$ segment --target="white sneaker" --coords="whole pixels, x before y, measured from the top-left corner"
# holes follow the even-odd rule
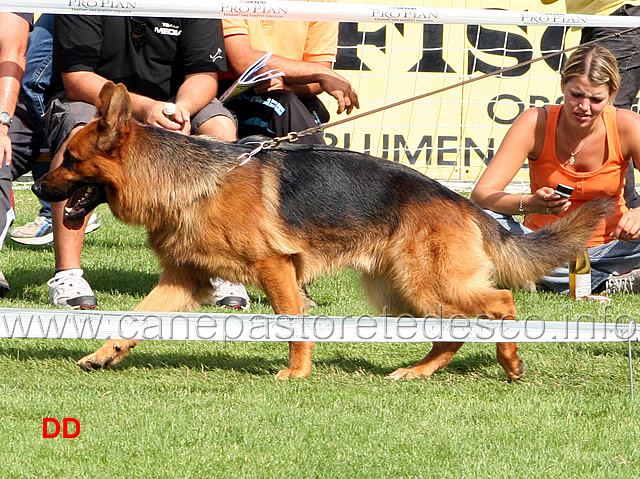
[[[95,212],[93,212],[90,217],[86,227],[85,230],[85,234],[91,233],[92,232],[98,229],[101,225]]]
[[[214,279],[209,279],[214,290],[211,296],[205,299],[202,304],[205,304],[217,306],[223,306],[236,309],[247,310],[251,304],[245,286],[239,283],[232,283],[218,278]]]
[[[18,243],[33,246],[45,245],[53,243],[53,230],[51,218],[38,216],[35,220],[24,225],[15,227],[9,230],[9,235],[12,240]],[[91,214],[89,221],[85,230],[85,235],[98,229],[101,225],[95,212]]]
[[[623,275],[610,277],[606,282],[604,294],[627,293],[640,293],[640,268]]]
[[[91,288],[86,280],[82,277],[83,273],[83,269],[71,269],[58,272],[58,273],[46,283],[49,287],[49,303],[61,307],[75,309],[93,309],[97,308],[97,300]]]
[[[18,243],[28,245],[45,245],[53,242],[53,231],[51,218],[42,216],[38,216],[35,220],[24,225],[15,227],[9,230],[9,235],[12,240]]]

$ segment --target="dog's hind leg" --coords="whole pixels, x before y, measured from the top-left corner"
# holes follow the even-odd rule
[[[472,303],[476,304],[471,310],[468,305],[463,308],[459,305],[442,305],[442,318],[459,317],[487,317],[497,320],[514,320],[516,315],[516,308],[511,292],[507,290],[491,290]],[[438,370],[447,366],[457,351],[465,343],[461,342],[434,342],[432,349],[426,357],[416,364],[408,368],[400,368],[389,375],[390,379],[409,379],[417,377],[429,377]],[[497,343],[497,359],[511,381],[521,378],[525,370],[524,364],[517,353],[517,343]]]
[[[377,308],[387,315],[394,316],[406,314],[426,315],[427,309],[435,312],[437,301],[434,297],[428,297],[428,287],[423,287],[412,293],[421,297],[420,306],[410,304],[396,288],[394,282],[385,276],[372,274],[363,274],[362,281],[368,296]],[[408,368],[400,368],[390,374],[389,378],[394,380],[409,379],[420,377],[429,377],[438,370],[448,365],[455,354],[464,343],[460,342],[435,342],[429,354],[418,363]],[[448,314],[452,311],[456,311],[459,315],[459,310],[455,308],[448,308],[441,313]]]
[[[296,272],[294,263],[287,257],[277,257],[266,259],[258,263],[256,267],[259,282],[276,314],[301,315],[303,307],[301,296],[296,280]],[[276,375],[276,379],[300,378],[308,376],[311,371],[311,359],[314,342],[289,342],[289,367],[280,371]]]
[[[159,282],[153,290],[135,307],[134,311],[180,311],[191,310],[199,304],[195,299],[199,291],[198,284],[193,275],[180,269],[165,270],[161,275]],[[95,352],[80,359],[77,363],[83,370],[94,370],[108,367],[121,361],[141,340],[114,339],[106,342]]]
[[[434,342],[431,350],[426,357],[411,367],[398,369],[389,374],[388,378],[393,380],[410,379],[421,377],[428,378],[437,371],[447,366],[450,362],[455,354],[462,346],[464,342]]]
[[[497,349],[497,359],[511,381],[520,379],[525,374],[525,365],[518,355],[518,348],[517,343],[510,342],[496,343]],[[516,320],[516,308],[513,296],[510,290],[495,290],[490,303],[486,305],[489,316],[496,320]]]

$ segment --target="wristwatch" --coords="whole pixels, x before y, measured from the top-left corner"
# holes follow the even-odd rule
[[[12,123],[12,117],[8,112],[4,111],[0,111],[0,124],[6,125],[6,126],[10,127]]]

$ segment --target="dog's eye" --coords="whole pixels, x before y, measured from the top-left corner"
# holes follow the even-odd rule
[[[66,150],[64,154],[62,166],[68,168],[72,167],[74,164],[80,161],[77,157],[73,156],[69,151],[70,150]]]

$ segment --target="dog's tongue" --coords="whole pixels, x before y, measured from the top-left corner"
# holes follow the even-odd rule
[[[81,228],[84,222],[84,215],[80,212],[79,203],[81,199],[85,196],[86,188],[76,191],[66,203],[65,208],[63,223],[68,229],[77,230]]]
[[[66,228],[73,230],[77,230],[81,228],[83,226],[84,220],[83,218],[77,219],[70,219],[65,216],[63,223]]]

